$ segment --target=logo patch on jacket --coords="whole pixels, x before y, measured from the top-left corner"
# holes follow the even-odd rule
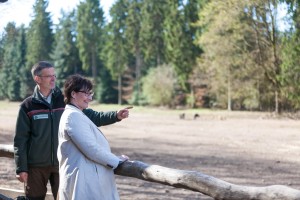
[[[48,114],[40,114],[38,115],[34,115],[33,118],[35,120],[44,119],[48,119]]]

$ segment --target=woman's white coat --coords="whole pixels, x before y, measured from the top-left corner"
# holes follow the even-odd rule
[[[94,123],[79,109],[71,105],[67,105],[61,119],[59,127],[59,144],[58,149],[59,171],[60,176],[59,197],[60,200],[81,200],[85,199],[92,200],[118,200],[119,198],[116,186],[113,169],[117,167],[120,160],[117,156],[111,153],[109,144],[106,138]]]

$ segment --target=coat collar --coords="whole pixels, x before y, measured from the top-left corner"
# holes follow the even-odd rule
[[[39,92],[38,86],[36,85],[34,89],[34,91],[32,97],[37,100],[41,100],[43,99]],[[56,97],[60,95],[62,95],[62,93],[60,89],[56,86],[52,91],[52,97]]]
[[[69,109],[75,111],[83,113],[82,110],[81,110],[77,107],[71,104],[67,104],[65,108],[65,109]]]

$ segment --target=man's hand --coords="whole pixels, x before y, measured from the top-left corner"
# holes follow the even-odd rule
[[[119,160],[119,165],[120,165],[129,160],[129,157],[125,155],[122,155],[118,157],[122,160],[120,162]]]
[[[117,111],[117,118],[120,120],[127,118],[128,118],[129,114],[129,109],[132,109],[133,107],[134,106],[130,106],[128,107],[127,107],[123,109]]]
[[[26,184],[28,177],[28,173],[26,172],[23,172],[19,173],[17,176],[16,174],[17,179],[21,182],[25,182]]]

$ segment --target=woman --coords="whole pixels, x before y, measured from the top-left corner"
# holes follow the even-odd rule
[[[71,75],[66,81],[64,85],[64,93],[66,105],[65,110],[61,118],[59,128],[59,139],[58,154],[60,179],[59,194],[59,199],[64,200],[76,200],[89,199],[114,200],[119,199],[114,176],[114,169],[120,164],[126,161],[129,157],[123,156],[119,157],[111,153],[109,143],[103,134],[89,118],[84,115],[83,110],[87,108],[89,103],[92,99],[93,94],[91,81],[79,75]],[[127,114],[128,117],[128,109]]]

